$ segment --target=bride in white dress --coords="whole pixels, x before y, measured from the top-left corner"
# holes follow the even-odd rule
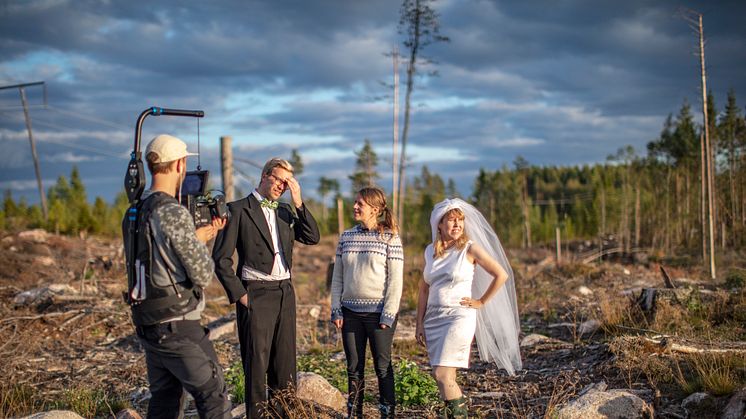
[[[466,418],[468,411],[467,401],[456,382],[456,368],[468,368],[471,343],[476,334],[481,360],[494,362],[511,374],[522,367],[518,343],[519,323],[513,274],[498,238],[483,216],[471,205],[460,199],[447,199],[435,205],[430,220],[434,241],[425,250],[425,267],[419,287],[416,336],[419,343],[426,346],[434,376],[445,404],[444,416],[451,418]]]

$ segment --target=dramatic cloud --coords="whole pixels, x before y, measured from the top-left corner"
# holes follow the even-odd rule
[[[195,150],[199,139],[202,166],[219,174],[218,137],[232,135],[235,156],[260,163],[273,156],[289,157],[291,149],[299,149],[306,166],[301,180],[311,196],[321,175],[340,179],[346,192],[357,149],[369,138],[380,159],[381,184],[390,189],[392,130],[392,61],[388,54],[397,43],[403,55],[400,65],[401,103],[403,109],[406,55],[398,29],[400,1],[346,2],[327,0],[310,2],[260,1],[185,2],[170,0],[148,3],[57,0],[34,0],[0,5],[0,86],[46,80],[48,104],[43,106],[42,90],[33,86],[26,91],[45,187],[77,165],[91,196],[100,195],[109,200],[120,190],[128,156],[133,146],[135,119],[149,106],[205,110],[206,117],[198,122],[189,118],[149,117],[143,126],[142,145],[162,131],[180,136]],[[421,76],[416,80],[408,152],[410,157],[409,176],[417,175],[425,164],[434,172],[456,181],[461,193],[468,196],[479,168],[493,170],[510,164],[519,154],[533,164],[562,165],[596,163],[628,143],[644,153],[645,144],[657,136],[667,113],[676,113],[684,99],[696,105],[700,97],[695,35],[678,12],[680,4],[672,0],[614,2],[541,0],[528,2],[439,0],[433,4],[440,14],[441,31],[451,42],[430,44],[423,53],[437,64],[420,63]],[[687,6],[704,12],[709,83],[719,106],[732,87],[743,104],[746,93],[746,26],[741,21],[746,9],[743,1],[692,2]],[[17,90],[0,90],[0,186],[33,202],[38,201],[28,136]],[[257,179],[259,169],[237,161],[239,188],[246,193]]]

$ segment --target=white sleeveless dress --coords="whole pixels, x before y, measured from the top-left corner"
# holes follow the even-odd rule
[[[425,339],[431,366],[440,366],[468,368],[471,345],[475,333],[477,314],[476,309],[461,306],[460,302],[463,297],[472,297],[472,283],[474,275],[475,265],[468,262],[467,251],[473,242],[469,241],[463,249],[450,249],[440,258],[434,260],[432,243],[425,251],[425,268],[423,274],[425,282],[429,285],[428,303],[424,319]]]

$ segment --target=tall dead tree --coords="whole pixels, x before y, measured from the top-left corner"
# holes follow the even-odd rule
[[[399,204],[398,199],[398,163],[397,159],[399,130],[398,126],[399,116],[399,52],[398,47],[394,47],[392,56],[393,60],[393,88],[394,92],[393,99],[393,137],[392,160],[392,189],[393,213],[399,216],[398,207]]]
[[[401,148],[398,178],[398,201],[397,205],[400,231],[402,230],[403,206],[405,191],[405,176],[406,148],[409,130],[411,110],[411,99],[414,88],[414,80],[418,72],[418,65],[425,65],[434,62],[421,56],[422,50],[433,42],[448,42],[449,38],[439,34],[438,13],[429,6],[436,0],[404,0],[400,10],[399,32],[404,33],[406,37],[403,44],[409,52],[409,59],[407,65],[407,73],[404,118],[401,140]]]
[[[693,30],[697,33],[699,42],[698,49],[698,53],[700,64],[703,120],[704,140],[704,152],[706,171],[707,207],[707,211],[709,258],[709,268],[711,279],[716,279],[716,271],[714,253],[714,206],[715,198],[712,150],[710,139],[707,92],[704,44],[703,18],[701,13],[691,10],[681,8],[680,12],[683,18],[689,22]]]

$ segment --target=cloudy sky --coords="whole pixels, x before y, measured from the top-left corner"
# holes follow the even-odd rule
[[[397,29],[401,0],[226,1],[0,0],[0,86],[44,80],[47,86],[48,106],[44,108],[40,87],[27,89],[45,189],[78,165],[91,198],[98,195],[110,201],[121,188],[138,114],[150,106],[205,110],[199,127],[202,166],[219,174],[218,144],[220,135],[232,135],[235,156],[260,162],[274,156],[289,157],[291,149],[298,149],[306,165],[300,181],[309,195],[314,195],[320,176],[339,178],[346,192],[356,150],[369,138],[380,158],[381,184],[390,191],[392,131],[392,61],[388,53],[403,40]],[[646,143],[657,136],[667,114],[676,112],[686,98],[698,110],[700,94],[696,35],[676,11],[683,6],[703,12],[707,42],[708,86],[722,106],[727,90],[733,87],[742,106],[746,101],[746,1],[535,1],[439,0],[433,4],[440,15],[441,31],[451,42],[429,45],[424,54],[436,61],[437,76],[416,79],[408,153],[411,157],[409,174],[419,173],[423,164],[457,183],[461,194],[468,195],[480,166],[491,171],[511,162],[519,155],[538,165],[570,165],[600,162],[623,145],[631,144],[643,155]],[[32,159],[18,89],[0,90],[0,187],[38,203]],[[142,145],[162,131],[178,135],[196,149],[198,123],[192,118],[152,117],[145,120]],[[238,187],[246,191],[258,177],[258,169],[239,162]]]

